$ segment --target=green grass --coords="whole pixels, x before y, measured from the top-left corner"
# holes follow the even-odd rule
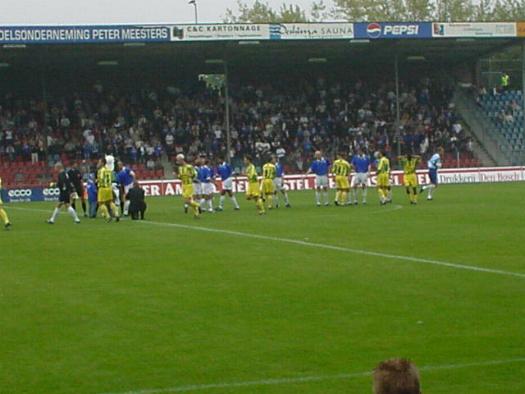
[[[286,378],[360,373],[371,370],[381,359],[400,356],[410,358],[420,366],[448,366],[525,358],[525,278],[472,271],[280,242],[148,223],[87,221],[78,226],[63,212],[54,226],[43,224],[53,204],[6,205],[14,226],[11,232],[0,233],[0,393],[100,393]],[[437,190],[434,202],[421,201],[418,207],[409,206],[401,189],[395,189],[396,206],[378,207],[375,190],[369,192],[369,206],[316,208],[313,204],[313,192],[291,193],[293,208],[275,210],[260,218],[251,203],[242,202],[242,211],[234,212],[226,200],[227,211],[196,220],[182,213],[180,198],[149,199],[148,221],[235,231],[478,266],[525,274],[525,214],[521,184],[493,185],[445,186]],[[525,393],[525,360],[491,365],[479,365],[422,370],[424,393]],[[346,378],[267,385],[215,387],[204,391],[212,393],[369,393],[372,388],[369,375]]]

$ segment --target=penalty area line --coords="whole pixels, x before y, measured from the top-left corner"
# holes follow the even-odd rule
[[[244,232],[191,225],[164,222],[146,221],[138,221],[138,223],[197,231],[221,234],[237,237],[249,238],[268,241],[291,244],[309,247],[336,251],[359,255],[378,257],[393,260],[397,260],[429,265],[441,266],[461,270],[465,270],[507,276],[516,277],[525,279],[525,273],[521,273],[496,269],[486,268],[477,266],[423,258],[372,251],[368,250],[351,248],[327,244],[306,241],[288,238],[284,238],[264,235]]]
[[[364,372],[334,374],[332,375],[318,375],[297,377],[265,379],[258,380],[231,382],[177,386],[167,388],[149,389],[134,390],[123,392],[109,392],[103,394],[165,394],[181,392],[203,391],[224,388],[240,388],[254,386],[269,386],[276,385],[297,384],[315,382],[342,380],[347,380],[355,378],[367,377],[371,376],[372,371],[362,371]],[[444,370],[451,370],[467,368],[502,365],[525,362],[525,358],[512,358],[514,359],[494,360],[457,364],[433,365],[419,367],[419,370],[428,372]]]

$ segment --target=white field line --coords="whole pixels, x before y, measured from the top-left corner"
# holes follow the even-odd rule
[[[158,226],[170,227],[205,232],[223,234],[237,237],[241,237],[269,241],[292,244],[320,249],[324,249],[360,255],[380,257],[385,259],[407,261],[422,264],[441,266],[457,269],[488,273],[523,278],[525,278],[525,273],[520,273],[476,266],[423,258],[385,253],[365,250],[312,242],[287,238],[276,237],[250,233],[190,225],[160,222],[146,221],[138,221],[140,223]]]
[[[284,243],[320,249],[330,250],[359,255],[378,257],[391,260],[397,260],[429,265],[441,266],[461,270],[465,270],[507,276],[516,277],[525,279],[525,273],[521,273],[496,269],[488,268],[465,264],[455,263],[445,261],[402,255],[393,254],[373,251],[312,242],[288,238],[284,238],[264,235],[237,231],[221,229],[192,225],[150,221],[137,221],[137,223],[158,226],[168,227],[196,231],[221,234],[232,236]],[[28,211],[51,212],[46,210],[25,208],[11,207],[9,208]]]
[[[331,375],[319,375],[298,377],[284,378],[267,379],[247,381],[228,382],[194,385],[176,386],[167,388],[135,390],[122,392],[103,393],[106,394],[164,394],[182,392],[189,392],[210,390],[224,388],[241,388],[255,386],[264,386],[294,384],[340,380],[348,380],[354,378],[366,377],[371,376],[371,371],[363,371],[365,372],[335,374]],[[451,364],[427,366],[419,367],[420,371],[429,371],[450,370],[488,366],[502,365],[525,362],[525,358],[513,358],[515,359],[495,360],[458,364]]]

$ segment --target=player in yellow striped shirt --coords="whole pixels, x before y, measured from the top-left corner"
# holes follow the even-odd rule
[[[200,204],[194,200],[193,196],[194,194],[194,189],[193,182],[197,175],[197,173],[195,169],[192,165],[187,163],[183,154],[179,154],[176,156],[176,160],[178,167],[178,176],[181,181],[182,185],[182,196],[184,200],[187,205],[192,207],[193,213],[195,218],[198,218],[200,215]]]
[[[417,192],[418,182],[416,172],[418,166],[421,160],[420,156],[409,154],[405,156],[399,156],[398,159],[403,168],[404,174],[404,185],[411,204],[416,205],[418,198],[418,190]]]
[[[273,197],[275,190],[274,180],[276,176],[276,168],[277,158],[274,156],[272,156],[271,161],[265,164],[264,165],[262,170],[263,174],[263,178],[261,186],[262,195],[263,201],[266,201],[268,209],[273,209]]]
[[[391,201],[391,197],[390,194],[391,190],[390,181],[390,163],[389,159],[385,156],[383,152],[376,152],[376,159],[378,160],[377,167],[377,188],[380,200],[381,205],[384,205]]]
[[[348,198],[348,193],[350,189],[349,177],[351,170],[351,166],[349,162],[344,159],[344,153],[338,153],[337,157],[332,166],[332,173],[335,175],[336,187],[335,205],[343,206],[347,204]]]
[[[0,193],[0,218],[4,223],[4,228],[8,231],[11,226],[11,225],[10,221],[6,212],[3,208],[3,202]],[[0,177],[0,191],[2,188],[2,180]]]
[[[102,161],[102,164],[97,173],[98,199],[98,203],[103,217],[107,218],[108,221],[112,221],[113,219],[120,220],[117,207],[114,201],[113,190],[112,186],[114,179],[114,160],[113,156],[109,155]]]
[[[259,184],[258,180],[258,176],[253,160],[251,156],[247,155],[244,160],[245,167],[245,173],[247,177],[248,183],[248,188],[246,194],[247,200],[252,200],[256,202],[256,206],[259,214],[261,215],[265,213],[264,203],[261,197]]]

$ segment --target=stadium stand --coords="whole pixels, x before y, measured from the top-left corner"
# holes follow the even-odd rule
[[[503,141],[499,144],[499,148],[507,155],[511,156],[515,153],[523,152],[525,149],[525,142],[523,104],[523,95],[521,91],[515,91],[515,90],[493,94],[488,93],[483,89],[478,96],[477,101],[484,113],[491,120],[494,132],[503,137]]]
[[[191,158],[203,152],[212,158],[224,155],[226,150],[226,138],[223,125],[223,98],[201,85],[184,90],[159,86],[138,91],[123,90],[94,82],[90,91],[42,99],[17,97],[11,93],[0,99],[0,173],[6,185],[40,185],[50,178],[50,167],[58,160],[69,166],[74,161],[92,169],[97,158],[104,154],[112,153],[130,163],[141,179],[163,178],[164,172],[161,162],[164,154],[172,160],[177,153],[184,152]],[[242,81],[232,82],[232,154],[234,165],[240,168],[243,155],[248,153],[261,160],[272,151],[284,156],[288,171],[303,171],[314,150],[321,147],[329,156],[342,149],[349,151],[361,145],[371,151],[382,149],[395,158],[399,146],[402,152],[411,152],[425,156],[440,146],[446,147],[445,166],[479,166],[472,153],[471,140],[465,132],[451,102],[452,90],[445,85],[423,77],[416,83],[402,85],[400,97],[401,125],[399,134],[395,131],[396,99],[392,84],[370,85],[361,80],[345,82],[318,77],[308,80],[255,84]]]

